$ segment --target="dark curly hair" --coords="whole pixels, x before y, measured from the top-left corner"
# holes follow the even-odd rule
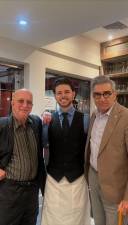
[[[71,80],[68,78],[63,77],[56,79],[53,85],[53,91],[55,94],[55,90],[57,86],[62,85],[66,85],[71,86],[69,87],[73,90],[71,91],[75,91],[75,89],[73,85]]]

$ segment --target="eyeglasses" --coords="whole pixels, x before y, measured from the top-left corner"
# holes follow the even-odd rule
[[[22,104],[26,103],[26,105],[30,107],[31,106],[33,105],[32,101],[28,100],[21,99],[17,99],[17,102],[22,105]]]
[[[94,92],[93,95],[93,97],[96,99],[100,99],[102,96],[106,99],[110,97],[111,96],[113,92],[109,91],[106,91],[102,93],[98,92]]]

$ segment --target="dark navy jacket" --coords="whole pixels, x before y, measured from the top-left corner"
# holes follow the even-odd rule
[[[1,169],[5,169],[9,162],[11,158],[11,156],[13,152],[14,139],[13,126],[13,119],[12,115],[8,117],[4,117],[0,118],[0,167]],[[42,134],[42,123],[41,119],[37,116],[33,115],[30,115],[29,118],[34,122],[30,124],[34,132],[36,138],[38,151],[38,173],[36,178],[37,182],[43,193],[44,189],[45,182],[46,176],[45,166],[44,164],[43,153]]]

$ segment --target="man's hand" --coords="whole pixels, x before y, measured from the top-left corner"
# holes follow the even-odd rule
[[[123,202],[122,200],[118,207],[118,211],[122,213],[124,215],[128,215],[128,201],[123,200]]]
[[[49,112],[45,111],[41,116],[43,123],[44,124],[45,124],[49,125],[52,119],[52,114]]]
[[[6,172],[4,170],[0,169],[0,180],[3,180],[6,176]]]

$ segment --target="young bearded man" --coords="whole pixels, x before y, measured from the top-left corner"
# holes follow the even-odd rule
[[[73,100],[75,96],[75,90],[70,80],[66,78],[61,78],[55,81],[54,88],[54,92],[55,98],[59,106],[56,112],[52,114],[52,119],[49,125],[48,131],[49,145],[49,161],[47,169],[48,174],[46,184],[43,209],[42,220],[42,225],[90,225],[90,205],[89,201],[88,188],[84,175],[84,153],[87,134],[88,122],[88,116],[81,113],[75,110],[73,106]]]

